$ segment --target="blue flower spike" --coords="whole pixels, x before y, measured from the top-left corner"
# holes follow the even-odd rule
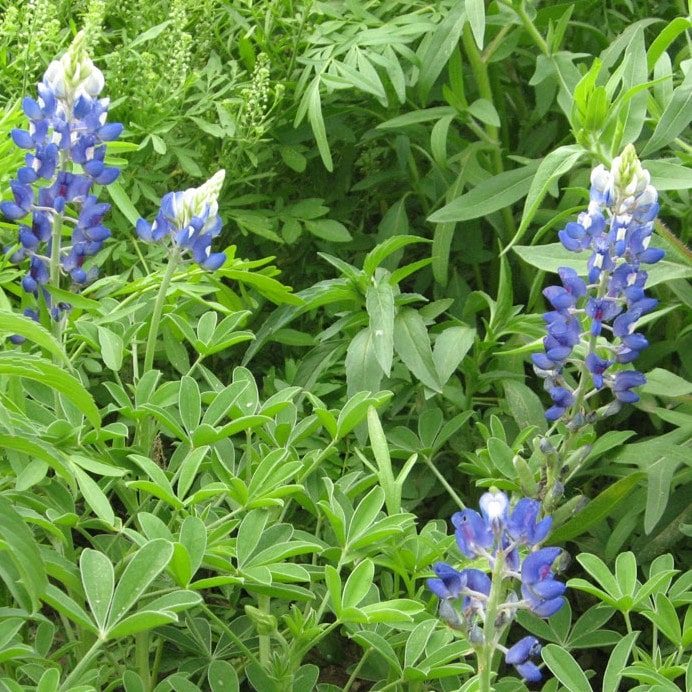
[[[547,334],[543,340],[544,352],[532,355],[534,366],[553,402],[544,415],[550,422],[561,421],[576,428],[589,418],[586,411],[572,408],[588,399],[586,374],[596,391],[609,388],[617,401],[627,403],[638,402],[638,395],[630,390],[645,383],[645,377],[635,370],[618,370],[618,366],[633,362],[648,345],[646,338],[636,330],[639,319],[656,308],[657,300],[646,296],[644,289],[648,276],[642,265],[654,264],[664,257],[664,250],[649,247],[659,206],[657,190],[650,184],[650,175],[642,166],[632,145],[628,145],[609,168],[600,165],[592,171],[589,208],[559,231],[558,236],[565,248],[573,252],[591,252],[585,267],[588,286],[572,268],[558,269],[561,285],[546,287],[543,292],[552,309],[544,314]],[[574,390],[563,374],[567,366],[580,364],[582,356],[575,357],[574,350],[579,345],[586,351],[581,379]]]
[[[119,176],[119,169],[105,164],[106,142],[116,140],[123,130],[121,123],[107,123],[109,99],[99,97],[104,85],[104,77],[87,54],[84,34],[80,31],[62,56],[50,63],[37,87],[37,98],[25,97],[21,105],[29,123],[28,130],[14,129],[10,137],[19,148],[27,150],[24,165],[10,184],[14,200],[0,202],[0,210],[7,220],[24,222],[19,226],[19,248],[9,259],[17,263],[29,258],[29,268],[21,283],[25,291],[37,297],[42,293],[52,318],[60,320],[70,304],[52,301],[51,287],[59,289],[62,277],[68,277],[74,290],[92,281],[98,276],[96,268],[85,268],[88,259],[100,251],[111,232],[101,223],[111,205],[99,202],[93,189],[95,185],[109,185]],[[73,224],[71,241],[63,248],[61,234],[53,231],[59,216],[61,224]],[[51,276],[46,258],[51,256],[59,258],[60,276]]]
[[[220,170],[200,187],[168,193],[162,198],[159,211],[152,223],[140,218],[136,226],[137,235],[144,241],[156,243],[167,242],[172,250],[180,254],[186,253],[203,268],[212,272],[222,266],[227,256],[222,252],[212,252],[211,248],[212,240],[218,236],[222,227],[222,222],[218,214],[218,198],[224,181],[225,171]]]
[[[465,558],[486,560],[490,572],[470,567],[459,570],[447,563],[437,563],[432,567],[436,576],[427,580],[427,587],[439,598],[439,618],[454,629],[464,632],[482,664],[488,666],[496,649],[505,652],[505,662],[514,667],[525,681],[541,681],[541,672],[534,660],[540,653],[540,645],[536,637],[526,636],[507,650],[501,643],[504,633],[520,609],[527,610],[542,618],[549,617],[561,609],[565,602],[566,585],[555,577],[554,565],[563,551],[556,547],[541,547],[552,527],[552,517],[542,515],[542,504],[533,498],[521,498],[512,507],[506,494],[494,488],[482,495],[479,501],[480,513],[470,508],[456,513],[452,517],[458,548]],[[624,393],[628,382],[623,382]]]

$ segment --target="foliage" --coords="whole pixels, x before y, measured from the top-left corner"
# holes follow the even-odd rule
[[[522,664],[538,665],[545,690],[679,689],[692,686],[689,555],[692,335],[690,324],[690,8],[683,2],[542,3],[525,0],[258,1],[0,0],[0,193],[11,213],[1,220],[0,316],[0,689],[13,691],[313,690],[523,690]],[[650,247],[666,251],[645,277],[649,302],[636,323],[650,345],[636,361],[647,382],[615,412],[609,394],[588,393],[588,416],[573,424],[582,399],[545,418],[544,409],[567,401],[562,392],[545,392],[531,362],[545,347],[544,290],[559,270],[567,292],[587,275],[587,256],[569,252],[558,235],[589,205],[591,171],[637,152],[660,204]],[[547,544],[561,548],[561,558],[545,564],[567,588],[563,606],[547,618],[509,607],[521,627],[488,625],[499,648],[478,646],[473,629],[449,627],[426,585],[446,559],[455,575],[500,568],[455,538],[446,518],[488,496],[510,497],[516,523],[519,498],[534,498],[553,521]],[[104,162],[64,141],[56,165],[87,178],[111,235],[79,255],[90,271],[83,276],[60,264],[60,248],[73,249],[65,225],[83,218],[83,195],[34,210],[9,182],[21,175],[38,200],[53,183],[53,171],[26,182],[43,142],[23,113],[52,61],[78,36],[105,79],[109,120],[125,125],[117,142],[90,123]],[[45,245],[28,248],[15,207],[48,218]],[[42,263],[53,250],[53,273],[37,286],[23,281],[32,258]],[[542,554],[542,538],[522,543],[522,559]],[[59,121],[39,102],[30,119]],[[578,382],[566,367],[560,387],[576,391]],[[165,220],[165,238],[140,218]]]

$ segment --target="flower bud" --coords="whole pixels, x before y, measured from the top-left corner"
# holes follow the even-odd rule
[[[479,501],[479,506],[483,515],[491,522],[499,521],[503,520],[506,514],[508,506],[508,499],[505,493],[493,488],[488,492],[483,494]]]
[[[181,228],[186,228],[194,217],[211,220],[216,218],[218,211],[218,199],[225,177],[225,170],[221,169],[207,181],[197,188],[190,188],[182,192],[175,193],[172,199],[172,210],[176,220]]]
[[[621,155],[614,158],[611,167],[612,184],[616,199],[621,201],[641,195],[650,183],[650,173],[643,169],[632,144],[628,144],[624,149]]]
[[[268,635],[277,631],[277,622],[276,617],[268,613],[266,613],[250,605],[245,605],[245,613],[255,624],[258,634],[263,635]]]
[[[84,95],[94,98],[98,96],[104,86],[103,74],[93,63],[86,51],[84,31],[80,31],[75,37],[64,55],[60,58],[50,63],[43,77],[43,82],[55,95],[58,99],[69,104],[74,104],[79,96]]]

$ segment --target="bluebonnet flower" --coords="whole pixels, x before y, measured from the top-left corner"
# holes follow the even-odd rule
[[[199,187],[176,192],[167,193],[162,199],[160,209],[154,221],[150,223],[143,219],[138,220],[136,230],[139,237],[148,242],[160,242],[168,240],[177,252],[188,252],[194,261],[204,268],[210,270],[218,269],[225,261],[226,257],[223,252],[211,252],[211,241],[220,234],[222,224],[218,211],[218,199],[226,171],[220,170],[205,183]]]
[[[57,319],[70,306],[64,303],[51,304],[50,281],[60,282],[60,277],[50,276],[49,261],[51,257],[59,264],[61,274],[69,275],[76,286],[96,278],[96,269],[84,270],[84,262],[99,251],[111,232],[101,223],[111,205],[99,203],[92,191],[94,184],[108,185],[117,178],[120,170],[105,164],[106,143],[118,138],[123,129],[120,123],[107,123],[109,99],[98,97],[104,86],[103,75],[86,53],[84,33],[80,32],[62,57],[51,62],[37,88],[38,99],[27,97],[22,102],[23,110],[29,121],[28,130],[14,129],[10,134],[16,146],[27,150],[24,165],[11,185],[14,200],[0,203],[0,210],[8,220],[19,221],[31,215],[31,221],[19,226],[19,248],[12,253],[11,260],[16,263],[30,257],[29,270],[22,282],[24,290],[36,296],[42,295],[53,317]],[[61,234],[53,229],[58,214],[62,222],[74,224],[71,242],[63,248]],[[69,207],[77,211],[78,218],[72,217]]]
[[[530,610],[540,617],[549,617],[558,611],[564,604],[563,595],[566,589],[565,584],[555,579],[551,567],[562,551],[558,548],[548,547],[531,553],[524,559],[521,569],[521,591],[528,604]]]
[[[440,599],[439,615],[449,626],[464,631],[480,657],[498,648],[506,652],[505,659],[528,681],[541,680],[540,670],[530,659],[541,651],[535,637],[525,637],[507,651],[499,642],[519,609],[526,609],[543,618],[551,616],[563,606],[566,585],[556,579],[553,566],[562,551],[555,547],[540,547],[553,526],[551,517],[541,517],[541,503],[531,498],[521,498],[512,508],[505,493],[493,489],[483,494],[479,502],[480,513],[470,508],[456,513],[452,516],[458,548],[469,559],[485,558],[493,576],[480,569],[470,568],[459,570],[446,563],[437,563],[432,567],[436,576],[427,580],[427,587]],[[518,582],[521,598],[510,586],[511,581]],[[494,626],[489,630],[485,627],[491,618]],[[485,637],[488,630],[493,633],[490,641]]]
[[[610,388],[617,399],[624,402],[638,401],[638,396],[629,390],[645,382],[645,377],[636,371],[610,372],[614,365],[632,363],[649,343],[636,329],[638,320],[657,306],[657,300],[646,296],[644,289],[648,275],[640,265],[657,263],[664,255],[663,251],[649,246],[659,208],[657,191],[650,183],[650,175],[641,165],[632,146],[628,145],[621,156],[615,158],[609,170],[600,164],[591,174],[590,201],[587,209],[558,233],[559,239],[568,250],[575,252],[591,251],[586,266],[588,287],[573,269],[563,268],[558,270],[562,285],[547,287],[543,292],[553,309],[543,315],[547,325],[547,336],[543,339],[544,352],[532,355],[537,374],[542,377],[553,402],[545,414],[552,422],[563,418],[573,428],[590,419],[585,410],[570,411],[576,401],[585,402],[586,377],[588,373],[595,389]],[[578,385],[579,398],[564,376],[564,368],[575,360],[572,352],[580,344],[585,347],[584,370]],[[613,336],[613,343],[603,343],[605,334]]]
[[[529,682],[539,682],[542,678],[540,670],[530,659],[539,657],[541,649],[538,639],[532,636],[526,636],[513,645],[505,654],[505,659],[506,663],[513,665],[522,678]]]

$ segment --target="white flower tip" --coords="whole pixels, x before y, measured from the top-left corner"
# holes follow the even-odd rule
[[[490,521],[500,519],[505,516],[509,504],[508,499],[505,493],[494,489],[489,492],[483,494],[479,501],[479,505],[482,512]]]

